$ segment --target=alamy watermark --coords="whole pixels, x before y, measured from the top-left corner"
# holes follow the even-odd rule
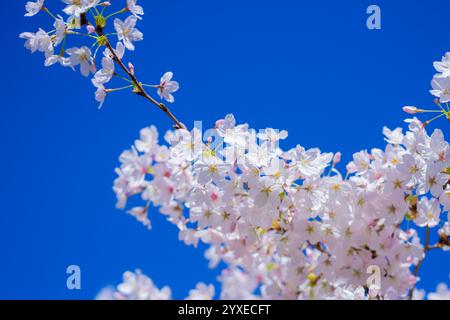
[[[68,275],[66,282],[67,289],[72,290],[81,290],[81,268],[77,265],[70,265],[66,268],[66,272]]]
[[[366,13],[370,15],[369,16],[366,21],[366,25],[369,30],[380,30],[381,28],[381,10],[379,6],[375,5],[371,5],[367,8]]]

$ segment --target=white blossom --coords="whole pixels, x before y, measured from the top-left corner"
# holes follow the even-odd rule
[[[195,289],[190,290],[189,295],[186,299],[187,300],[212,300],[214,296],[215,290],[213,285],[207,285],[203,283],[198,283]]]
[[[45,53],[46,58],[54,54],[54,48],[51,36],[47,32],[40,28],[37,33],[25,32],[20,34],[20,38],[25,39],[25,47],[33,53],[37,51]]]
[[[123,276],[123,282],[117,287],[118,295],[117,299],[136,300],[166,300],[170,299],[171,295],[171,291],[169,287],[165,287],[161,289],[159,289],[153,284],[152,280],[143,274],[140,270],[136,270],[134,273],[129,271],[125,272]]]
[[[450,77],[445,77],[437,75],[433,78],[433,79],[431,83],[433,89],[429,92],[434,96],[438,97],[441,103],[445,103],[450,101]]]
[[[57,46],[62,43],[66,35],[67,29],[67,25],[65,21],[64,21],[62,17],[58,16],[58,19],[56,19],[54,24],[55,32],[55,37],[53,41],[53,45],[56,46]]]
[[[450,300],[450,291],[446,284],[444,283],[440,283],[437,287],[436,292],[429,293],[427,296],[428,300]]]
[[[59,55],[50,55],[45,61],[45,65],[46,67],[51,66],[57,63],[64,67],[72,67],[72,65],[70,59],[66,57]]]
[[[99,105],[99,109],[101,109],[104,103],[107,93],[106,89],[102,83],[99,83],[94,80],[96,79],[93,79],[92,82],[93,84],[97,89],[95,93],[95,97],[96,101],[100,103]]]
[[[424,240],[416,230],[427,226],[428,233],[437,231],[438,241],[428,246],[450,250],[448,212],[450,208],[450,147],[444,136],[445,131],[436,129],[429,136],[424,124],[416,118],[405,120],[408,128],[382,129],[386,146],[354,152],[351,162],[342,165],[346,172],[340,173],[341,153],[324,152],[318,148],[307,149],[301,145],[285,150],[278,145],[289,136],[287,131],[268,128],[259,131],[252,128],[246,123],[238,124],[232,114],[217,121],[206,137],[198,128],[169,130],[161,141],[156,126],[143,128],[131,148],[121,153],[113,187],[117,200],[117,206],[151,229],[149,214],[158,212],[177,228],[178,240],[195,247],[202,243],[210,246],[205,255],[212,269],[221,263],[226,266],[218,279],[221,284],[220,299],[404,299],[412,295],[413,299],[423,298],[426,294],[414,287],[419,278],[412,270],[424,259]],[[101,108],[108,93],[128,89],[141,95],[136,84],[134,63],[124,60],[126,49],[135,50],[134,42],[143,40],[143,34],[135,27],[145,10],[134,0],[128,0],[126,8],[113,14],[132,13],[123,21],[116,17],[113,24],[119,41],[115,42],[108,34],[108,19],[104,27],[108,40],[100,36],[103,25],[91,25],[81,28],[83,14],[89,11],[96,12],[100,4],[105,11],[111,3],[97,0],[63,0],[68,20],[48,12],[54,18],[52,31],[48,32],[41,28],[35,33],[25,32],[20,35],[31,52],[43,52],[46,66],[57,64],[74,69],[79,65],[82,76],[94,75],[91,81],[96,89],[95,97]],[[122,284],[99,293],[98,299],[171,299],[170,287],[157,288],[148,276],[138,271],[125,273]],[[438,73],[433,77],[431,93],[445,103],[450,100],[450,53],[446,53],[440,62],[433,63]],[[174,103],[173,93],[180,89],[171,72],[166,72],[158,85],[141,83],[143,87],[154,87],[161,98]],[[199,283],[187,294],[187,299],[213,299],[216,294],[214,286]],[[380,283],[367,285],[367,267],[375,265],[382,269]],[[44,8],[42,0],[26,3],[27,16],[35,15]],[[448,299],[448,288],[441,284],[435,293],[428,294],[428,299]],[[66,47],[74,37],[80,36],[86,41],[78,47]],[[430,111],[408,106],[403,109],[410,114]],[[123,80],[127,85],[115,86],[113,82]],[[106,46],[102,55],[98,52]]]
[[[429,200],[425,197],[420,200],[418,204],[418,216],[415,220],[417,225],[423,227],[423,226],[434,227],[438,225],[440,220],[439,218],[440,214],[439,202],[435,199]]]
[[[25,16],[30,17],[35,15],[39,13],[39,11],[43,8],[44,2],[44,0],[38,0],[34,2],[28,1],[26,4],[26,8],[27,14],[26,12]]]
[[[114,25],[119,41],[123,41],[124,44],[127,49],[133,51],[135,48],[132,42],[143,40],[143,34],[139,30],[135,28],[137,20],[136,16],[129,16],[124,22],[117,18],[114,21]]]
[[[86,77],[92,72],[94,72],[95,68],[95,67],[90,49],[84,46],[80,48],[73,47],[75,48],[71,48],[66,51],[69,55],[71,66],[74,67],[79,65],[80,67],[81,74]]]
[[[137,0],[127,0],[127,7],[130,12],[136,17],[139,19],[143,19],[139,16],[144,15],[144,9],[140,6],[136,4],[137,2]]]
[[[178,82],[174,81],[172,81],[173,73],[171,72],[166,72],[162,77],[158,86],[158,95],[162,98],[163,98],[169,102],[174,102],[174,98],[172,94],[173,93],[179,90],[179,86]]]
[[[448,52],[443,56],[441,61],[437,61],[433,63],[434,66],[437,72],[442,73],[443,76],[446,77],[450,76],[450,52]]]
[[[409,129],[404,135],[400,129],[393,130],[383,129],[388,143],[385,148],[354,153],[352,164],[354,169],[346,179],[335,169],[328,174],[326,168],[333,160],[333,154],[314,149],[306,150],[302,146],[286,151],[276,148],[269,148],[264,152],[256,152],[258,139],[248,139],[254,131],[246,124],[236,124],[233,115],[229,115],[216,122],[213,134],[224,139],[225,148],[241,146],[245,148],[233,154],[234,161],[222,159],[219,152],[200,140],[197,131],[175,130],[165,135],[168,145],[159,145],[157,129],[153,127],[143,129],[132,150],[121,157],[121,165],[114,186],[118,199],[118,205],[123,206],[129,196],[140,194],[145,201],[150,201],[179,228],[179,239],[187,244],[196,246],[200,240],[212,246],[207,255],[214,267],[221,259],[229,265],[221,278],[223,286],[220,296],[226,299],[255,298],[254,290],[260,284],[262,299],[310,299],[314,290],[314,298],[349,299],[369,299],[361,287],[363,278],[362,270],[374,264],[385,270],[380,286],[368,290],[385,299],[405,298],[414,281],[410,267],[421,259],[424,250],[414,229],[403,230],[399,227],[406,216],[413,217],[415,225],[433,228],[440,223],[442,211],[438,201],[446,203],[444,187],[449,179],[442,169],[449,147],[438,129],[429,137],[415,120],[409,121]],[[263,131],[262,144],[278,140],[277,129]],[[323,286],[310,287],[309,282],[321,273],[320,281]],[[296,259],[297,248],[307,248],[306,252]],[[415,209],[411,206],[410,198],[418,200]],[[439,232],[443,236],[447,230],[442,227]],[[273,280],[284,285],[273,286]],[[248,282],[248,287],[236,285]],[[308,272],[298,274],[299,268]],[[241,160],[259,158],[250,162]],[[301,265],[297,259],[304,259]]]
[[[111,80],[115,73],[115,64],[114,60],[108,57],[103,57],[102,60],[102,68],[95,73],[94,77],[94,81],[97,83],[105,84]]]
[[[61,0],[67,5],[63,10],[67,15],[72,16],[78,17],[82,14],[86,12],[91,8],[95,7],[99,4],[100,0]]]

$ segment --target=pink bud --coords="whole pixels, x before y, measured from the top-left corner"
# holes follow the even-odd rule
[[[357,171],[356,165],[352,162],[351,162],[349,163],[348,163],[346,167],[347,171],[349,174],[353,173]]]
[[[211,200],[216,201],[220,198],[219,197],[216,193],[212,192],[211,195]]]
[[[375,180],[378,180],[382,178],[383,177],[383,173],[381,172],[377,172],[374,176]]]
[[[340,152],[338,152],[334,155],[333,159],[333,163],[337,164],[338,163],[341,161],[341,156],[342,156]]]
[[[134,65],[130,62],[129,61],[128,66],[129,67],[131,74],[135,75],[134,74],[135,70]]]
[[[409,114],[414,114],[422,112],[422,110],[417,108],[413,106],[405,106],[404,108],[403,106],[403,111]]]
[[[95,27],[92,25],[87,25],[87,28],[86,26],[88,34],[91,34],[95,32]]]
[[[105,7],[107,7],[111,5],[112,4],[108,1],[105,1],[101,3],[98,5]]]

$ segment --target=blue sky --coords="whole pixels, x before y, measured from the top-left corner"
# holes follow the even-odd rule
[[[145,18],[139,26],[145,38],[128,57],[134,64],[139,77],[148,82],[156,82],[165,71],[172,70],[181,86],[172,109],[182,121],[192,127],[194,120],[202,120],[205,128],[228,113],[234,113],[239,122],[248,122],[254,128],[272,127],[289,130],[289,138],[282,146],[289,147],[299,144],[332,152],[341,151],[346,162],[354,151],[383,146],[382,126],[403,126],[402,105],[430,106],[433,100],[428,92],[433,71],[432,62],[450,50],[448,38],[448,15],[450,3],[444,0],[414,1],[376,1],[382,12],[382,30],[369,31],[366,27],[366,9],[371,1],[297,1],[293,0],[163,1],[142,1],[146,10]],[[215,282],[218,271],[208,269],[202,251],[187,247],[178,241],[176,230],[154,211],[150,213],[154,228],[150,232],[125,213],[115,209],[115,197],[111,189],[119,154],[135,140],[141,127],[154,124],[163,132],[172,126],[167,118],[144,100],[124,92],[109,96],[103,110],[98,111],[90,82],[79,74],[59,67],[45,68],[41,54],[30,55],[17,35],[24,31],[36,31],[38,26],[48,27],[50,20],[43,14],[31,19],[23,18],[25,1],[6,1],[0,13],[3,26],[0,30],[3,47],[0,56],[2,62],[0,136],[3,155],[0,159],[3,181],[0,185],[0,298],[76,299],[93,297],[105,285],[118,283],[124,270],[139,268],[152,277],[158,286],[171,285],[175,298],[183,298],[198,281]],[[441,281],[448,281],[450,258],[440,252],[431,252],[423,266],[420,287],[431,290]],[[82,291],[66,290],[66,266],[78,264],[82,271]],[[432,125],[441,127],[448,138],[450,134],[449,124],[443,120]],[[46,0],[47,6],[60,8],[60,0]]]

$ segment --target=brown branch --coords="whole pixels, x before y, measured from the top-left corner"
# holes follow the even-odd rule
[[[105,41],[105,44],[110,51],[114,58],[114,59],[128,76],[133,83],[136,89],[135,93],[143,97],[148,100],[155,105],[160,109],[175,123],[174,127],[177,129],[188,129],[181,121],[179,121],[166,105],[157,101],[148,94],[143,87],[142,84],[131,71],[127,68],[123,62],[117,55],[106,36],[105,36],[101,30],[98,31],[99,36],[103,37]]]
[[[442,247],[438,244],[432,245],[429,244],[430,233],[430,229],[427,225],[426,229],[425,244],[424,251],[424,255],[422,259],[421,258],[415,267],[414,266],[413,276],[417,278],[419,273],[420,267],[421,267],[423,262],[426,257],[426,254],[429,250],[434,249],[440,248]],[[414,291],[416,286],[416,282],[410,290],[408,296],[409,300],[412,300]]]

